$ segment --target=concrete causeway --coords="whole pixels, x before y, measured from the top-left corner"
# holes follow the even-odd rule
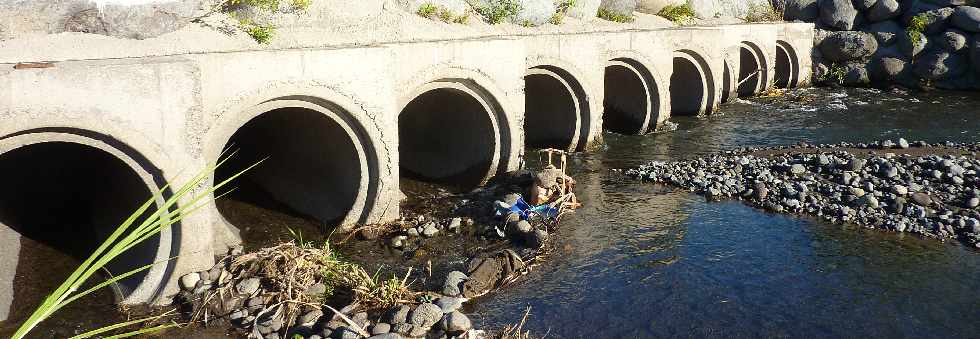
[[[0,319],[5,318],[18,272],[18,253],[23,236],[83,253],[99,241],[90,234],[104,234],[165,183],[180,185],[227,149],[240,150],[231,164],[215,175],[217,181],[256,159],[270,158],[246,177],[293,210],[349,229],[355,225],[388,222],[399,218],[399,176],[475,185],[498,173],[520,168],[527,146],[586,151],[602,142],[602,129],[629,134],[652,133],[673,115],[710,115],[723,101],[777,87],[798,87],[810,84],[813,24],[769,23],[584,33],[492,36],[457,40],[401,41],[364,45],[172,53],[154,56],[117,54],[111,57],[46,60],[0,58],[0,255]],[[212,204],[137,249],[116,267],[120,269],[178,256],[123,284],[124,303],[159,302],[176,291],[176,280],[181,274],[209,268],[217,255],[239,241],[236,228]]]

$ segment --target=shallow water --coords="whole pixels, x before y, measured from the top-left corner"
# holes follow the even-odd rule
[[[579,185],[577,191],[586,206],[564,219],[558,237],[558,252],[522,282],[473,303],[474,320],[489,329],[519,321],[527,306],[532,308],[527,327],[535,333],[564,338],[727,337],[905,337],[980,338],[980,252],[952,243],[766,213],[736,202],[709,203],[690,193],[633,181],[610,171],[656,160],[675,160],[743,146],[789,145],[803,140],[814,144],[885,139],[980,141],[980,97],[974,93],[936,92],[905,97],[863,89],[809,89],[792,92],[789,99],[756,99],[724,105],[720,114],[707,119],[676,119],[678,131],[644,136],[605,135],[605,146],[600,151],[575,155],[570,162]],[[814,97],[814,102],[800,103],[792,97]]]

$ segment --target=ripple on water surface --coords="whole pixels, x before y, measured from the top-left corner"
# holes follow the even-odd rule
[[[585,207],[563,221],[557,252],[523,282],[475,302],[474,318],[491,328],[518,321],[527,305],[532,307],[529,325],[535,332],[564,338],[649,337],[949,337],[974,338],[980,336],[980,293],[980,253],[952,243],[823,223],[815,220],[768,214],[736,202],[706,203],[703,198],[681,191],[633,182],[608,171],[656,160],[674,160],[742,146],[784,145],[799,142],[830,143],[904,137],[909,140],[944,141],[977,141],[980,137],[980,95],[940,91],[906,98],[872,90],[838,90],[808,89],[790,94],[798,100],[760,99],[723,106],[723,114],[706,119],[677,119],[678,131],[638,137],[607,134],[604,150],[575,156],[571,161]]]

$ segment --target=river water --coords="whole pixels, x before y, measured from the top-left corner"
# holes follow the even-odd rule
[[[532,308],[526,327],[536,334],[564,338],[731,337],[893,337],[980,338],[980,252],[962,245],[763,212],[734,201],[713,203],[688,192],[638,182],[614,173],[611,169],[633,167],[652,160],[677,160],[743,146],[787,145],[802,141],[813,143],[858,142],[903,137],[909,140],[944,141],[980,141],[980,96],[975,93],[933,92],[906,96],[865,89],[806,89],[792,92],[787,98],[742,100],[722,106],[721,113],[706,119],[674,118],[680,128],[671,132],[642,136],[605,135],[603,150],[573,155],[570,161],[584,207],[562,220],[556,253],[520,283],[476,301],[468,310],[484,328],[495,328],[519,321],[528,305]]]

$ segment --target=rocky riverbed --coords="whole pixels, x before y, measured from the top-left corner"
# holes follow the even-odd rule
[[[208,270],[186,274],[179,280],[181,291],[174,301],[182,317],[181,322],[228,329],[232,335],[269,339],[302,337],[311,338],[509,338],[508,329],[478,330],[462,308],[468,301],[504,287],[528,273],[549,251],[549,233],[557,229],[557,219],[526,218],[509,210],[531,184],[540,184],[542,176],[555,183],[556,177],[524,170],[499,176],[488,185],[465,193],[452,193],[445,189],[411,181],[402,188],[408,193],[402,204],[405,217],[392,224],[363,226],[350,235],[323,238],[312,234],[303,235],[301,228],[289,228],[292,240],[284,243],[268,244],[248,250],[234,249]]]
[[[859,224],[865,227],[897,232],[907,232],[941,240],[956,239],[980,250],[980,162],[975,156],[980,144],[909,142],[903,139],[864,143],[849,143],[814,145],[801,144],[788,147],[762,148],[745,148],[685,161],[658,161],[623,172],[628,175],[646,181],[671,185],[692,191],[712,199],[737,199],[772,212],[815,216],[830,222]]]

